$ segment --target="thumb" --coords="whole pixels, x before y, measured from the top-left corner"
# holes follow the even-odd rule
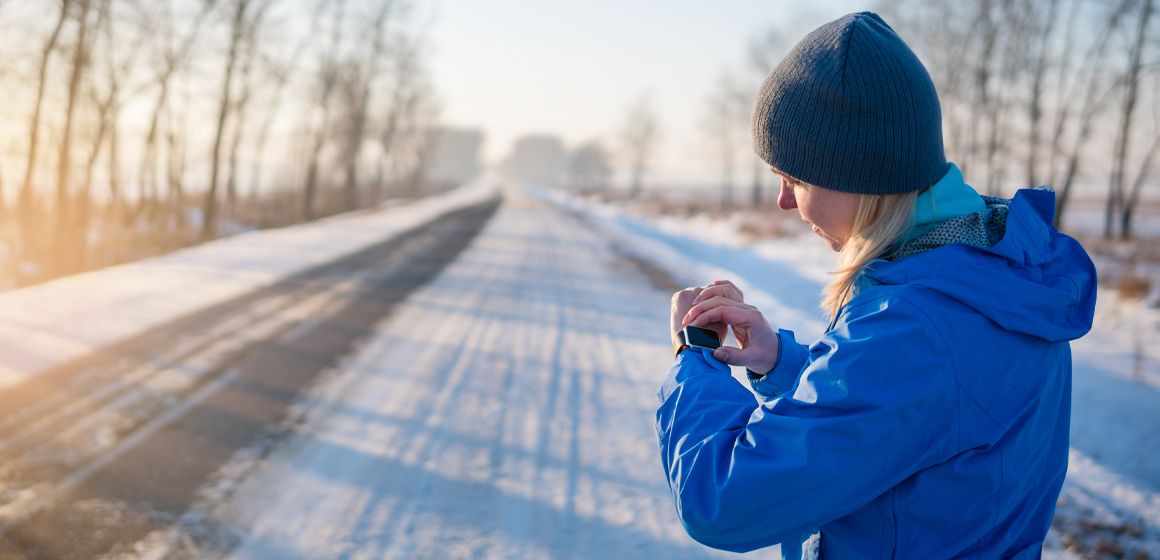
[[[742,365],[743,352],[740,348],[725,346],[721,346],[713,351],[713,357],[729,365],[738,366]]]

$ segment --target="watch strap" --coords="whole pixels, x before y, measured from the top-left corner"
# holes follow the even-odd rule
[[[680,352],[691,347],[687,342],[684,330],[681,330],[676,332],[676,340],[674,343],[674,357],[680,354]]]

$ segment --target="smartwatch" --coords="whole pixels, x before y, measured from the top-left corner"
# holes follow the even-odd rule
[[[698,348],[717,349],[720,345],[720,340],[718,334],[712,330],[690,325],[681,330],[676,333],[677,341],[674,356],[686,349],[695,347]]]

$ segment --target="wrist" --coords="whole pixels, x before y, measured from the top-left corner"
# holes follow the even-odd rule
[[[751,376],[755,375],[759,377],[766,375],[776,367],[780,357],[780,337],[775,333],[772,340],[772,356],[764,360],[760,360],[762,364],[755,364],[747,369],[751,374]]]

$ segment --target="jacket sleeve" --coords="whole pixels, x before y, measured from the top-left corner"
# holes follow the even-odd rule
[[[786,329],[779,329],[777,334],[779,338],[779,353],[774,368],[765,374],[757,374],[750,370],[746,370],[748,379],[753,390],[766,402],[783,394],[791,389],[796,382],[808,359],[808,347],[797,342],[793,332]]]
[[[954,374],[949,370],[947,345],[921,310],[903,301],[875,300],[869,305],[848,308],[835,326],[810,348],[810,358],[793,391],[761,404],[707,351],[684,351],[661,388],[662,402],[655,417],[662,462],[678,514],[690,536],[709,547],[745,552],[784,541],[797,542],[812,530],[855,511],[917,471],[946,459],[958,448]]]

